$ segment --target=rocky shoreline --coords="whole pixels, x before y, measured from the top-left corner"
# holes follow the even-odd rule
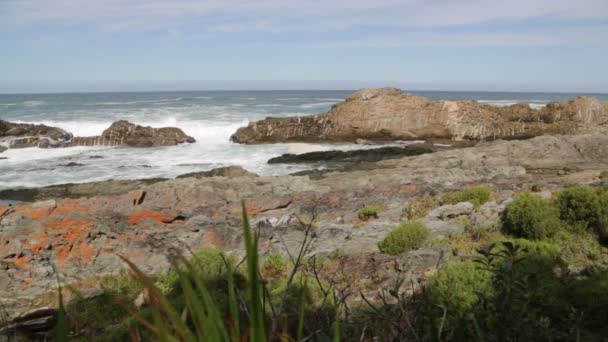
[[[16,317],[29,310],[53,304],[42,300],[44,294],[56,286],[55,266],[63,283],[81,284],[105,274],[115,274],[125,267],[117,255],[125,255],[147,272],[153,273],[168,268],[166,257],[172,250],[197,249],[212,245],[238,254],[242,251],[239,211],[241,198],[247,202],[250,215],[261,236],[260,247],[264,253],[287,246],[296,246],[301,234],[295,227],[295,217],[307,215],[314,211],[318,218],[315,225],[317,238],[310,253],[322,256],[339,249],[347,259],[378,260],[377,242],[400,220],[405,206],[418,198],[437,195],[475,184],[486,184],[495,191],[495,200],[486,206],[489,224],[497,220],[502,204],[519,191],[525,190],[538,181],[544,182],[549,190],[573,182],[581,184],[600,184],[599,173],[608,168],[608,135],[579,135],[575,136],[543,136],[524,141],[498,141],[475,146],[371,163],[375,167],[365,171],[330,172],[317,179],[301,176],[258,177],[243,170],[211,173],[207,177],[194,175],[173,180],[106,182],[32,190],[26,195],[15,192],[2,192],[0,204],[0,262],[4,270],[0,282],[0,296],[11,317]],[[465,228],[452,222],[438,222],[435,213],[425,218],[434,236],[440,237]],[[356,212],[366,204],[382,205],[385,209],[375,221],[360,221]],[[419,277],[441,250],[426,250],[429,260],[422,262],[411,276]],[[420,256],[421,251],[398,257],[400,263]],[[468,208],[442,208],[436,210],[463,210],[471,215]],[[384,264],[393,257],[380,258]],[[276,240],[280,234],[283,244]]]
[[[382,140],[432,138],[473,140],[446,146],[430,143],[405,146],[388,146],[349,152],[332,151],[280,156],[268,163],[304,163],[329,162],[341,164],[341,168],[312,171],[305,175],[259,176],[236,166],[186,174],[174,179],[153,179],[58,185],[35,189],[0,190],[0,306],[14,329],[28,330],[28,323],[55,314],[57,283],[68,284],[90,298],[103,293],[98,280],[104,276],[115,276],[126,270],[122,255],[151,275],[169,269],[168,256],[178,251],[193,251],[213,246],[242,257],[241,199],[245,201],[253,225],[259,235],[259,247],[262,257],[275,253],[294,254],[305,238],[300,222],[309,219],[314,232],[306,257],[331,258],[336,269],[350,272],[358,281],[356,291],[374,299],[378,290],[404,278],[406,284],[422,282],[449,260],[464,258],[462,248],[454,245],[455,236],[486,229],[497,231],[503,211],[518,193],[534,189],[547,198],[569,184],[600,186],[607,185],[608,155],[608,113],[597,100],[586,98],[551,104],[541,111],[520,105],[494,109],[469,101],[433,102],[392,89],[359,91],[326,114],[304,118],[268,119],[239,130],[232,139],[243,143],[264,143],[284,141],[354,141],[358,139]],[[61,129],[0,122],[0,137],[12,137],[12,148],[29,146],[62,147],[78,144],[103,144],[145,147],[194,142],[177,128],[155,129],[119,121],[97,138],[75,138]],[[429,242],[422,247],[399,255],[382,254],[377,244],[397,225],[415,217],[429,229]],[[476,185],[486,186],[493,193],[487,203],[443,203],[444,195]],[[375,121],[397,128],[393,131],[365,122],[351,126],[363,116],[373,118],[380,112],[411,125],[406,131],[388,121]],[[495,121],[495,128],[484,120],[472,125],[472,111]],[[372,216],[361,215],[362,208],[375,208]],[[577,266],[570,271],[582,273],[583,266]],[[332,268],[320,276],[331,277]],[[598,262],[608,258],[601,254]]]

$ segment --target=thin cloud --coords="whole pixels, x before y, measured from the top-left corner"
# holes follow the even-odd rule
[[[513,22],[535,18],[572,21],[589,19],[598,20],[608,20],[608,0],[509,0],[439,0],[433,1],[397,0],[307,0],[262,0],[256,1],[234,0],[107,0],[103,1],[95,0],[25,0],[21,1],[7,0],[0,2],[0,25],[9,26],[50,25],[87,25],[102,28],[110,26],[131,29],[160,29],[180,23],[197,24],[201,28],[218,32],[257,31],[267,31],[271,32],[297,30],[305,31],[334,30],[344,30],[359,27],[379,26],[386,27],[447,27],[459,25],[471,25],[489,22]]]

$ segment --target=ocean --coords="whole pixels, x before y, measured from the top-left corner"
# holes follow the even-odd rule
[[[260,175],[281,175],[308,169],[316,165],[268,165],[266,160],[285,153],[300,153],[333,149],[348,150],[362,147],[354,144],[306,144],[240,145],[229,142],[230,135],[249,122],[270,116],[277,117],[304,115],[326,112],[334,104],[348,97],[354,91],[202,91],[47,94],[0,94],[0,119],[16,122],[37,123],[60,127],[78,136],[98,135],[115,121],[123,119],[142,125],[156,127],[172,126],[181,128],[198,141],[194,144],[146,149],[119,147],[79,147],[48,149],[31,148],[23,149],[9,149],[0,155],[0,176],[0,189],[47,186],[55,184],[76,183],[114,179],[134,179],[164,177],[171,178],[184,173],[208,170],[222,166],[239,165]],[[408,91],[433,99],[473,99],[488,104],[501,106],[525,101],[534,107],[541,107],[551,101],[569,99],[582,94],[546,93]],[[604,101],[608,101],[608,94],[588,94]]]

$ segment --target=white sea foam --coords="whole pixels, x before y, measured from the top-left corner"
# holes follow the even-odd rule
[[[44,101],[39,101],[30,100],[26,101],[23,101],[22,104],[25,107],[35,107],[40,106],[46,104],[46,102]]]
[[[140,100],[136,101],[116,102],[99,102],[86,104],[84,104],[88,106],[107,105],[130,105],[144,103],[158,103],[171,102],[180,101],[184,99],[183,97],[176,97],[178,98],[162,99]]]
[[[335,104],[335,102],[320,102],[316,103],[304,104],[300,105],[301,108],[312,108],[321,107],[330,106]]]
[[[333,101],[338,102],[346,100],[343,98],[316,98],[316,100],[325,101]]]
[[[507,99],[505,100],[478,100],[479,103],[491,105],[499,107],[508,106],[509,106],[520,103],[525,104],[527,104],[532,108],[538,109],[546,106],[546,102],[545,101],[535,100],[513,100]]]

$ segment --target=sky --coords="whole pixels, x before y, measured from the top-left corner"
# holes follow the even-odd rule
[[[259,89],[354,89],[369,86],[396,86],[412,90],[474,90],[509,91],[608,92],[608,0],[257,0],[0,0],[0,93],[31,92]]]

